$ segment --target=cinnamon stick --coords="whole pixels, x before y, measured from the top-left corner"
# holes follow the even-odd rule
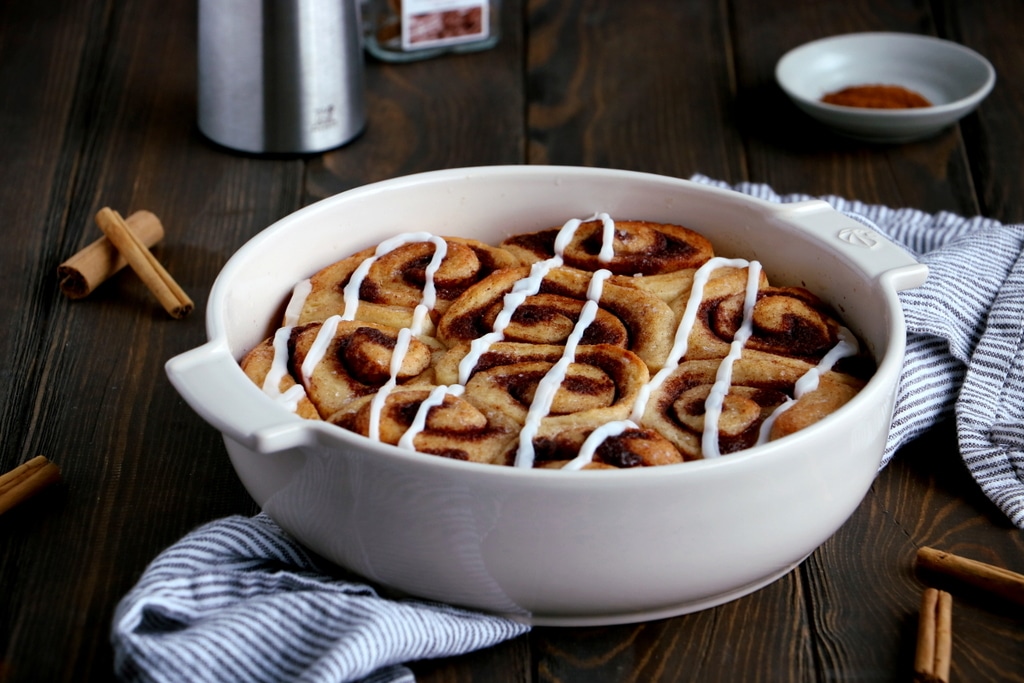
[[[921,567],[950,577],[1020,606],[1024,607],[1024,575],[999,567],[928,547],[922,547],[917,554],[917,564]]]
[[[917,643],[914,666],[914,683],[949,683],[950,677],[952,646],[952,598],[949,593],[932,588],[927,588],[923,591],[920,605]]]
[[[915,680],[923,683],[933,674],[935,655],[935,639],[937,620],[934,618],[937,612],[938,592],[935,588],[926,588],[922,594],[919,615],[917,639],[914,668]]]
[[[938,590],[937,620],[935,636],[935,647],[934,674],[936,678],[944,683],[949,683],[950,675],[952,648],[952,597],[950,593]]]
[[[96,214],[96,221],[100,228],[171,316],[179,319],[190,313],[193,307],[192,301],[148,249],[131,231],[120,214],[108,207],[104,207]]]
[[[58,266],[57,272],[61,291],[71,299],[79,299],[86,296],[102,283],[128,265],[127,261],[108,238],[103,235]],[[132,214],[124,220],[133,234],[147,247],[151,247],[164,238],[164,229],[156,214],[142,210]]]
[[[60,468],[40,455],[0,476],[0,515],[5,512],[60,480]]]

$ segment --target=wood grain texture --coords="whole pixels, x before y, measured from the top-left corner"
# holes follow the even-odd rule
[[[738,177],[745,171],[737,129],[730,125],[734,96],[731,57],[732,46],[725,15],[712,3],[682,3],[671,0],[625,4],[611,0],[536,0],[528,4],[528,92],[529,162],[622,168],[687,177],[698,171],[717,177]]]
[[[933,3],[940,36],[963,44],[979,52],[991,62],[996,72],[996,86],[980,108],[962,122],[961,128],[979,204],[978,213],[1008,223],[1024,222],[1024,177],[1009,170],[1020,163],[1015,143],[1008,142],[1024,136],[1024,122],[1019,114],[1024,110],[1024,92],[1015,83],[1022,57],[1018,27],[1024,26],[1024,5],[1013,0],[998,0],[979,4],[964,0],[938,0]]]
[[[195,125],[195,4],[149,0],[14,0],[0,4],[1,208],[4,249],[0,251],[0,352],[6,360],[0,387],[0,472],[41,453],[61,467],[63,481],[0,518],[0,682],[109,680],[113,666],[108,634],[115,605],[158,552],[200,523],[231,514],[251,515],[256,508],[232,471],[219,435],[178,398],[162,371],[165,360],[204,341],[205,303],[215,276],[233,252],[266,225],[311,202],[369,182],[420,171],[481,164],[540,163],[618,167],[684,177],[700,172],[723,180],[767,182],[781,192],[836,194],[889,205],[987,215],[1007,222],[1024,220],[1019,154],[1024,136],[1024,95],[1012,85],[1024,76],[1018,37],[1024,6],[1015,0],[827,0],[823,2],[660,0],[632,4],[605,0],[506,0],[501,44],[491,51],[398,66],[367,60],[369,126],[353,143],[320,155],[269,158],[231,153],[203,139]],[[480,652],[412,665],[423,682],[762,681],[902,681],[911,678],[918,598],[926,580],[912,566],[917,547],[927,545],[1022,571],[1024,538],[979,491],[956,452],[955,431],[946,423],[905,447],[880,475],[851,519],[797,569],[761,591],[714,609],[646,623],[598,628],[543,628]],[[825,35],[868,29],[934,34],[964,43],[988,56],[1000,74],[996,89],[977,112],[931,140],[896,147],[856,144],[823,131],[789,104],[773,82],[774,63],[791,46]],[[126,215],[144,207],[160,217],[168,236],[153,251],[198,305],[186,320],[169,320],[131,271],[122,271],[80,302],[60,295],[55,266],[100,235],[91,218],[105,204]],[[984,596],[954,591],[953,680],[1024,682],[1024,616]]]

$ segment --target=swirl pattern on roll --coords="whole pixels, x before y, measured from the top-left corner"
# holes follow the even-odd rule
[[[428,241],[412,241],[375,258],[358,289],[359,306],[353,318],[398,327],[409,326],[413,310],[420,300],[426,281],[425,272],[436,246]],[[472,239],[445,237],[446,252],[438,270],[431,277],[437,293],[434,315],[439,315],[469,287],[496,271],[519,265],[519,259],[507,251]],[[342,314],[346,306],[345,287],[359,266],[374,256],[376,248],[364,250],[324,268],[311,277],[311,291],[307,294],[298,323],[324,320],[332,315]]]
[[[573,459],[588,436],[600,425],[628,418],[642,386],[649,380],[648,367],[634,353],[611,344],[579,345],[533,440],[536,463],[566,462]],[[541,382],[563,355],[563,347],[556,345],[507,342],[494,343],[480,358],[465,388],[465,398],[487,415],[499,415],[520,426],[524,425]],[[629,467],[682,461],[675,449],[657,434],[637,429],[607,440],[595,455],[597,461],[615,467]],[[437,382],[450,385],[458,382],[460,364],[470,347],[460,344],[441,357],[435,368]]]
[[[764,352],[815,363],[838,343],[842,324],[828,306],[808,290],[797,287],[772,287],[763,280],[753,309],[752,334],[745,344],[745,349]],[[719,279],[712,279],[705,293],[689,343],[687,359],[719,358],[725,355],[742,322],[744,297],[733,272]]]
[[[604,285],[596,319],[586,328],[581,344],[611,344],[631,350],[652,368],[660,368],[668,352],[674,332],[673,312],[665,302],[631,285],[628,278],[611,278]],[[517,308],[504,332],[504,340],[541,344],[562,344],[572,332],[586,300],[593,274],[572,268],[561,267],[551,270],[542,280],[539,293],[529,297]],[[447,347],[469,342],[490,332],[504,303],[504,297],[529,275],[531,269],[523,267],[499,271],[470,288],[447,311],[438,322],[436,336]]]
[[[391,376],[391,365],[399,330],[385,326],[358,321],[336,321],[329,319],[323,323],[312,323],[296,328],[289,343],[292,375],[300,380],[322,418],[328,418],[352,400],[377,393]],[[418,339],[412,339],[400,365],[396,378],[399,385],[429,384],[432,350]],[[337,324],[332,330],[331,322]]]
[[[617,275],[654,275],[699,267],[713,256],[713,248],[709,241],[698,233],[682,226],[644,221],[613,221],[611,259],[601,260],[602,247],[607,249],[604,232],[610,219],[604,214],[599,218],[582,222],[569,243],[561,253],[566,266],[591,272],[604,268]],[[552,257],[555,253],[555,242],[562,228],[553,227],[537,232],[513,236],[503,241],[501,246],[528,264]]]
[[[440,403],[426,411],[422,427],[411,434],[411,447],[418,452],[459,460],[501,465],[512,465],[518,425],[494,415],[488,416],[464,398],[446,393]],[[410,431],[423,404],[431,394],[431,388],[399,390],[389,393],[379,414],[379,439],[384,443],[398,445]],[[328,421],[367,437],[373,413],[372,397],[366,396],[347,403],[343,408],[330,416]]]
[[[718,448],[722,454],[732,453],[790,434],[815,422],[838,409],[855,395],[864,384],[861,380],[846,374],[831,371],[821,374],[816,388],[793,402],[797,384],[814,366],[803,361],[755,351],[748,351],[732,365],[731,382],[725,397],[717,427]],[[702,443],[706,413],[705,402],[718,377],[719,359],[687,360],[680,364],[651,395],[643,415],[642,426],[656,430],[675,445],[687,460],[704,458]],[[762,427],[772,417],[767,433],[762,433]]]

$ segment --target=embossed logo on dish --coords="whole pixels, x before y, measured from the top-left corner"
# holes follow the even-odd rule
[[[879,242],[878,235],[872,230],[865,228],[848,228],[841,230],[838,234],[838,238],[843,241],[854,245],[863,246],[869,248],[875,247]]]

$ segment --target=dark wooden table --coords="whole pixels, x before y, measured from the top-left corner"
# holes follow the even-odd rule
[[[0,681],[85,681],[111,678],[112,655],[108,637],[113,608],[156,554],[196,525],[221,516],[257,511],[231,469],[219,436],[181,401],[162,372],[165,360],[204,341],[205,300],[215,276],[232,252],[268,224],[313,201],[368,182],[425,170],[482,164],[541,163],[626,168],[687,178],[696,172],[731,181],[765,181],[781,192],[832,193],[876,203],[1024,222],[1023,4],[1018,0],[728,0],[505,0],[501,44],[493,51],[396,66],[367,62],[369,125],[363,136],[344,148],[311,157],[266,159],[229,153],[206,142],[195,128],[195,3],[160,0],[8,0],[0,4],[0,283],[0,404],[0,472],[42,453],[63,468],[63,483],[0,518]],[[655,622],[605,628],[541,629],[483,652],[413,666],[422,681],[906,681],[911,674],[921,581],[912,567],[916,548],[926,544],[1024,571],[1024,538],[980,492],[959,459],[953,428],[944,424],[904,449],[878,479],[852,519],[797,570],[753,595],[705,612]],[[985,53],[1000,74],[995,90],[976,113],[931,140],[898,146],[871,146],[843,140],[819,129],[786,101],[772,80],[775,61],[790,47],[829,34],[870,30],[906,31],[950,38]],[[92,216],[106,204],[125,214],[147,208],[161,217],[168,234],[155,251],[198,305],[184,321],[169,318],[129,270],[81,301],[70,301],[57,290],[56,265],[99,235]],[[1024,681],[1024,614],[975,594],[955,594],[953,676],[956,681]]]

